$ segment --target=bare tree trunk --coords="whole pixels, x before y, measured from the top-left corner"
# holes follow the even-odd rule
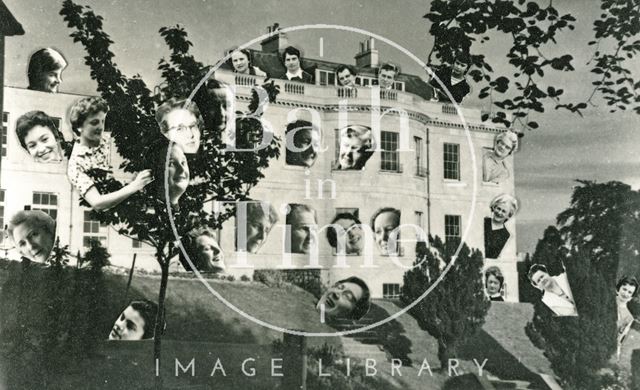
[[[159,254],[157,259],[159,264],[161,265],[161,281],[158,302],[158,312],[155,325],[154,334],[154,368],[156,367],[160,367],[161,357],[161,344],[165,320],[165,303],[166,291],[168,283],[169,265],[169,258],[164,258],[164,254]],[[162,370],[158,368],[155,377],[155,387],[157,390],[161,390],[163,385],[162,380]]]

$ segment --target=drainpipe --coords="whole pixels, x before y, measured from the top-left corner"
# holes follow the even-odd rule
[[[429,127],[427,125],[426,132],[426,149],[427,149],[426,153],[427,167],[426,165],[427,173],[427,235],[430,236],[431,232],[431,219],[430,208],[431,204],[430,199],[430,141],[429,137],[430,131]]]

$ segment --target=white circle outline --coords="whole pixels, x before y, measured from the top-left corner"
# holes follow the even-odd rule
[[[276,34],[309,29],[313,30],[326,29],[333,29],[352,32],[373,37],[397,49],[415,61],[433,77],[443,88],[455,108],[464,128],[472,160],[472,199],[469,220],[461,238],[460,243],[449,263],[439,276],[423,294],[401,310],[382,320],[357,329],[329,333],[319,332],[306,332],[282,328],[249,315],[228,301],[214,289],[210,285],[203,277],[191,261],[183,246],[175,224],[169,197],[168,176],[169,160],[171,148],[168,149],[167,160],[165,166],[165,197],[170,224],[177,241],[178,246],[196,275],[209,291],[227,306],[237,313],[259,325],[263,326],[269,329],[298,336],[311,337],[333,337],[351,335],[373,329],[397,318],[411,309],[427,296],[444,278],[454,264],[469,232],[474,218],[477,190],[477,172],[475,151],[468,126],[462,114],[462,110],[449,91],[435,73],[421,60],[407,49],[392,41],[377,34],[358,28],[346,26],[329,24],[315,24],[311,25],[301,25],[282,28],[276,31],[262,35],[240,46],[237,50],[247,48],[252,45]],[[196,86],[186,100],[185,106],[189,104],[197,91],[211,76],[217,69],[231,57],[232,52],[230,52],[216,63]]]

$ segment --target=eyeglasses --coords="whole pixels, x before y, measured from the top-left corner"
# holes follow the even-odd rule
[[[176,126],[174,126],[169,128],[169,131],[175,131],[179,133],[185,132],[188,131],[194,131],[199,130],[199,126],[198,123],[194,123],[188,126],[183,124]]]

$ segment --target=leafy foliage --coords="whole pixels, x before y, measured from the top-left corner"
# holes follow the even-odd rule
[[[88,267],[93,270],[99,270],[111,263],[109,261],[110,255],[105,247],[102,246],[99,240],[93,239],[90,242],[90,249],[86,253],[83,259],[84,262],[88,262]]]
[[[455,357],[457,349],[482,326],[490,304],[484,293],[481,274],[484,258],[479,250],[470,250],[464,243],[453,265],[445,276],[428,295],[408,312],[416,319],[421,327],[438,340],[439,349],[438,354],[442,367],[447,366],[449,358]],[[430,249],[423,243],[419,243],[416,251],[417,257],[413,268],[405,273],[401,300],[406,304],[413,302],[435,283],[442,274],[446,266],[452,262],[458,242],[444,244],[437,236],[430,239]]]
[[[615,284],[619,268],[634,267],[638,260],[638,236],[634,235],[640,227],[640,200],[638,192],[619,182],[599,183],[580,181],[582,185],[575,188],[569,208],[558,215],[557,221],[560,228],[549,227],[537,246],[532,261],[547,265],[551,274],[558,273],[564,263],[579,317],[553,317],[549,309],[539,301],[536,303],[534,317],[527,327],[527,334],[535,345],[543,349],[555,372],[562,380],[566,388],[585,389],[599,389],[602,383],[611,379],[601,376],[600,371],[606,364],[616,348],[616,319]]]

